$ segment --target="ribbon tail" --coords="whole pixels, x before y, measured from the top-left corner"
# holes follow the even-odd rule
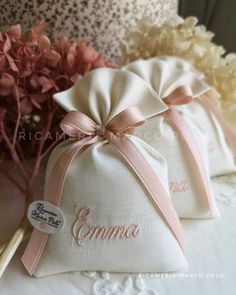
[[[196,166],[199,177],[200,177],[201,185],[205,193],[204,196],[206,197],[206,201],[210,211],[211,216],[209,217],[213,217],[214,213],[214,209],[211,194],[209,181],[208,183],[208,175],[199,151],[197,147],[197,144],[193,136],[192,132],[184,120],[183,117],[171,108],[166,112],[168,120],[172,120],[171,121],[175,126],[183,137],[186,144],[189,150],[192,155],[192,157]]]
[[[218,108],[213,105],[208,97],[204,96],[199,96],[201,97],[198,97],[199,102],[202,104],[207,111],[213,114],[213,115],[218,121],[222,128],[224,132],[225,137],[230,147],[235,155],[236,155],[236,136],[233,131],[232,129],[221,113]]]
[[[181,248],[184,249],[183,234],[183,230],[176,212],[166,191],[156,174],[142,154],[131,140],[126,136],[121,136],[117,137],[112,134],[106,137],[112,146],[118,151],[131,167],[134,171],[150,194],[153,200],[157,206],[165,222],[168,226],[178,242]]]
[[[87,137],[70,145],[59,158],[56,163],[52,171],[47,184],[44,197],[44,200],[58,206],[60,201],[67,171],[76,155],[81,152],[87,147],[99,139],[96,137]],[[34,228],[33,231],[25,251],[21,259],[28,272],[32,275],[37,267],[39,260],[43,252],[47,242],[49,235],[45,233],[41,232]]]

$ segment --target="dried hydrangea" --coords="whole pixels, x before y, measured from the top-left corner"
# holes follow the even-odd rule
[[[115,67],[114,64],[106,60],[93,48],[83,41],[78,44],[64,37],[51,42],[46,33],[47,27],[45,22],[41,21],[32,27],[28,35],[23,35],[21,29],[20,25],[16,25],[3,32],[0,32],[0,174],[3,173],[7,177],[24,193],[31,196],[33,185],[37,177],[40,166],[42,161],[51,149],[60,139],[59,122],[65,112],[52,100],[52,95],[56,92],[65,90],[69,88],[82,76],[89,71],[102,67]],[[9,157],[13,160],[24,181],[24,188],[19,182],[7,169],[4,161]],[[29,158],[33,159],[34,166],[32,171],[27,171],[26,163]]]
[[[224,57],[225,51],[223,47],[215,45],[212,41],[214,34],[210,32],[202,25],[198,25],[196,17],[189,17],[185,19],[179,17],[166,22],[161,26],[156,25],[153,21],[147,18],[140,20],[137,26],[130,29],[127,33],[126,39],[122,43],[122,63],[126,64],[138,59],[147,59],[151,57],[167,55],[176,56],[180,57],[190,62],[196,69],[204,74],[207,83],[213,87],[216,91],[212,91],[211,96],[220,96],[220,101],[225,110],[231,111],[236,108],[236,55],[231,54]]]

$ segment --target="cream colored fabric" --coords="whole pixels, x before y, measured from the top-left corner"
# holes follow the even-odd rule
[[[212,176],[217,176],[234,172],[236,171],[234,157],[229,147],[225,138],[224,133],[221,126],[219,125],[218,121],[211,112],[207,111],[199,102],[196,98],[193,102],[187,105],[179,108],[188,116],[191,117],[194,123],[206,134],[208,141],[208,151],[210,174]],[[203,79],[204,75],[193,68],[191,64],[184,60],[179,58],[171,57],[162,57],[157,60],[163,60],[174,66],[180,70],[193,72],[198,78]],[[201,94],[200,90],[196,95],[196,97]]]
[[[154,58],[147,60],[139,60],[129,64],[123,67],[123,71],[124,70],[131,72],[139,76],[149,84],[159,97],[162,99],[169,94],[178,87],[188,85],[190,86],[193,92],[193,96],[196,97],[206,92],[210,87],[201,80],[202,75],[195,71],[191,73],[191,65],[187,62],[179,58],[169,57],[161,57],[159,58]]]
[[[128,107],[136,106],[141,110],[143,115],[147,118],[163,112],[169,108],[160,100],[157,100],[154,93],[142,79],[131,73],[124,73],[123,71],[104,68],[105,69],[100,69],[89,72],[81,81],[68,90],[63,92],[57,93],[54,97],[55,101],[68,111],[78,110],[90,117],[98,124],[104,123],[105,124],[113,117]]]
[[[193,67],[191,63],[179,57],[175,56],[162,56],[158,57],[151,58],[148,60],[153,60],[164,61],[168,62],[168,65],[175,69],[185,71],[189,71],[195,74],[198,78],[202,79],[204,78],[204,74],[198,71]]]
[[[186,113],[182,113],[183,118],[192,131],[207,172],[211,196],[214,206],[214,211],[211,217],[207,204],[204,200],[204,192],[199,185],[199,177],[196,172],[196,167],[189,151],[179,132],[168,123],[168,118],[162,115],[149,119],[145,125],[138,129],[136,134],[160,152],[165,158],[168,164],[169,170],[169,184],[171,192],[172,200],[178,213],[179,217],[188,218],[201,218],[218,217],[219,213],[216,207],[213,193],[210,184],[210,180],[208,162],[207,139],[204,134]],[[209,87],[204,83],[194,74],[185,69],[190,65],[181,62],[179,58],[172,58],[164,57],[162,58],[156,58],[148,60],[142,60],[129,64],[122,69],[128,71],[135,73],[147,82],[155,91],[157,95],[157,101],[160,97],[162,99],[168,95],[178,87],[187,85],[191,87],[194,98],[205,92]]]
[[[106,140],[90,146],[79,156],[75,159],[66,178],[61,201],[59,206],[65,217],[65,225],[62,231],[49,237],[46,247],[35,273],[36,276],[42,276],[70,271],[89,270],[95,270],[125,272],[163,272],[176,271],[186,267],[187,263],[178,243],[169,229],[160,216],[149,195],[135,174],[112,146]],[[133,74],[116,70],[100,69],[86,75],[71,89],[63,93],[56,94],[55,99],[67,110],[78,110],[89,116],[98,123],[105,123],[127,107],[135,105],[141,107],[146,118],[167,109],[161,101],[157,101],[155,95],[148,87],[144,81]],[[75,210],[76,206],[90,208],[92,213],[88,220],[90,225],[101,225],[106,227],[120,225],[138,224],[140,231],[138,237],[127,239],[84,239],[80,248],[77,244],[72,234],[72,225],[76,218]],[[163,157],[149,145],[137,137],[129,135],[131,139],[156,172],[168,193],[167,165]],[[48,162],[47,175],[47,180],[57,159],[71,141],[67,140],[55,148]]]
[[[225,138],[223,130],[218,121],[211,112],[207,111],[200,102],[196,99],[190,104],[181,108],[181,111],[191,118],[194,123],[207,135],[208,141],[208,152],[209,158],[210,176],[217,176],[232,173],[236,171],[236,168],[233,154],[230,149]]]

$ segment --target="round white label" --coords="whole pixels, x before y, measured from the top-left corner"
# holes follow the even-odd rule
[[[34,227],[38,230],[45,233],[50,234],[56,233],[62,229],[64,224],[64,218],[63,214],[60,209],[56,206],[46,201],[40,200],[39,201],[35,201],[30,204],[28,208],[27,216],[29,221],[32,225]]]

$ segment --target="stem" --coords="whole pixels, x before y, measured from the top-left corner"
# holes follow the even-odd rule
[[[28,179],[29,181],[29,176],[25,169],[25,168],[22,164],[19,158],[14,146],[11,143],[3,125],[4,124],[0,124],[0,131],[4,140],[8,147],[10,151],[12,157],[17,167],[21,173],[27,185]]]
[[[17,136],[20,124],[21,116],[20,103],[19,98],[19,94],[18,87],[15,85],[14,89],[15,91],[17,106],[17,118],[15,127],[14,132],[12,145],[14,146],[12,147],[15,147],[17,139]],[[17,86],[19,82],[17,78]]]
[[[1,159],[0,162],[0,169],[2,173],[3,173],[5,177],[11,181],[23,194],[25,194],[25,190],[24,189],[19,182],[15,179],[4,165]]]
[[[51,113],[49,115],[48,120],[46,126],[44,130],[44,132],[42,140],[40,142],[36,158],[35,165],[33,171],[32,176],[30,180],[30,191],[34,183],[36,178],[40,170],[41,164],[43,157],[43,150],[47,136],[47,135],[51,128],[52,123],[55,113],[55,109],[53,109]]]
[[[19,158],[22,159],[22,163],[26,163],[26,161],[25,156],[21,147],[21,146],[17,140],[16,145],[16,151],[19,155]],[[27,168],[27,166],[25,166],[25,169],[28,174],[29,174],[29,172]]]
[[[14,255],[20,244],[24,239],[27,232],[30,227],[30,226],[26,217],[25,216],[22,222],[8,244],[7,244],[2,253],[0,257],[0,278],[1,278],[6,268]]]
[[[6,243],[0,246],[0,255],[6,247],[7,245],[7,243]]]
[[[53,147],[57,145],[57,143],[62,139],[58,138],[53,142],[53,143],[48,146],[48,147],[44,152],[41,157],[43,160],[53,148]]]
[[[44,146],[47,136],[48,132],[50,131],[53,119],[55,114],[55,110],[52,110],[52,112],[50,112],[46,126],[44,132],[44,134],[43,138],[40,143],[38,153],[38,157],[41,156]]]
[[[23,242],[29,239],[31,231],[32,231],[31,228],[29,228],[24,237],[22,241]],[[7,246],[8,245],[10,241],[8,241],[8,242],[0,246],[0,256],[1,254]]]
[[[53,147],[57,145],[58,141],[59,143],[61,139],[59,135],[59,138],[56,138],[56,140],[50,144],[46,150],[42,153],[41,158],[44,159],[53,148]],[[57,106],[59,105],[54,105],[53,108],[52,114],[51,112],[52,117],[51,122],[53,119],[55,114],[59,107]],[[64,133],[60,134],[63,135],[64,135]]]

